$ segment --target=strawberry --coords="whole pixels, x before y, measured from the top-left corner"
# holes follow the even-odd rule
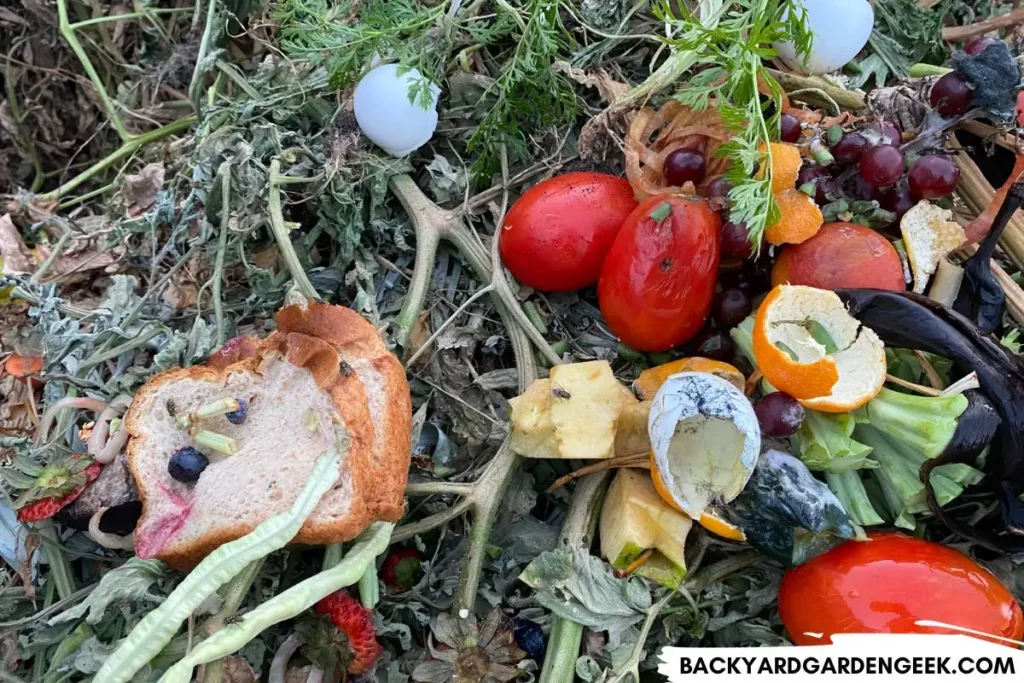
[[[424,554],[413,548],[395,550],[386,559],[381,570],[381,577],[389,588],[397,590],[404,590],[412,587],[423,573],[421,564],[424,559]]]
[[[97,462],[93,462],[84,469],[85,483],[75,486],[71,491],[61,495],[60,488],[64,481],[70,480],[70,477],[63,477],[63,472],[56,476],[46,476],[40,477],[37,483],[46,487],[54,488],[58,491],[57,495],[48,496],[29,503],[17,509],[17,519],[22,522],[36,522],[51,518],[63,508],[75,501],[85,489],[91,483],[99,476],[102,466]],[[49,479],[58,480],[50,483]]]
[[[348,673],[354,675],[366,673],[381,655],[381,649],[375,637],[375,631],[370,610],[366,609],[360,602],[343,590],[339,590],[319,601],[314,608],[317,613],[328,616],[331,622],[337,629],[345,634],[354,657],[348,667]]]

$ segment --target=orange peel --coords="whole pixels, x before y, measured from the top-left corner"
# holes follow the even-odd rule
[[[884,345],[873,331],[861,325],[845,308],[838,296],[832,291],[803,286],[779,285],[769,292],[756,314],[753,335],[753,352],[759,368],[769,383],[797,399],[806,407],[824,412],[839,413],[856,409],[878,394],[885,382],[886,364]]]
[[[772,142],[768,148],[772,163],[772,192],[777,194],[786,190],[795,189],[798,176],[803,160],[799,148],[795,145],[787,143],[778,143]],[[763,179],[764,171],[764,164],[755,177]],[[764,152],[765,148],[763,142],[759,147],[759,151]]]
[[[813,237],[820,229],[824,222],[823,214],[813,199],[806,194],[796,189],[788,189],[775,194],[775,200],[780,212],[780,220],[765,229],[765,239],[769,244],[778,245],[789,243],[794,244],[799,244]]]
[[[644,370],[633,383],[633,389],[641,400],[652,400],[659,389],[670,376],[682,372],[703,372],[715,375],[727,381],[742,390],[745,384],[745,378],[742,372],[731,364],[702,357],[686,357]]]
[[[728,521],[719,513],[713,510],[704,510],[698,521],[699,525],[712,533],[726,539],[741,542],[746,541],[746,536],[742,529]],[[657,468],[653,452],[650,455],[650,470],[653,484],[656,491],[663,501],[677,511],[685,513],[682,509],[674,500],[671,494],[665,486]]]

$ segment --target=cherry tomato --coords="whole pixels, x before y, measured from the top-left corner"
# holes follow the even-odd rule
[[[993,575],[960,552],[942,545],[894,533],[871,533],[868,541],[848,541],[788,572],[781,582],[779,593],[780,615],[792,641],[797,645],[828,644],[835,633],[951,633],[948,628],[916,625],[919,620],[931,620],[1019,641],[1024,633],[1024,616],[1014,597]],[[825,634],[820,639],[807,633]]]
[[[500,235],[500,249],[504,263],[518,281],[537,290],[549,292],[572,291],[597,283],[604,260],[623,222],[637,205],[632,188],[627,180],[606,174],[587,172],[577,172],[557,176],[532,187],[516,201],[506,215]]]
[[[720,250],[720,218],[703,199],[655,195],[643,201],[627,218],[610,251],[603,267],[598,287],[600,309],[610,329],[626,345],[644,352],[664,351],[688,341],[701,330],[711,307]]]

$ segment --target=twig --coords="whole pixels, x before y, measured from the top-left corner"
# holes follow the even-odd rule
[[[411,367],[414,363],[447,328],[451,324],[471,305],[477,300],[495,289],[494,285],[490,284],[480,289],[466,300],[451,316],[441,324],[438,328],[415,352],[405,363],[406,368]]]
[[[843,111],[861,111],[867,107],[863,96],[851,91],[834,86],[819,78],[799,75],[770,68],[765,69],[772,76],[787,93],[796,95],[793,99],[813,104],[838,105]],[[821,96],[827,94],[827,98]]]
[[[222,346],[226,339],[222,298],[223,273],[230,212],[231,190],[231,168],[229,162],[225,161],[221,164],[220,171],[222,175],[221,180],[221,209],[220,232],[218,242],[218,246],[213,277],[212,292],[213,305],[216,324],[216,344],[218,348]],[[216,0],[210,0],[212,4]]]
[[[582,467],[557,479],[545,492],[550,493],[566,485],[576,479],[594,473],[616,468],[635,467],[643,467],[649,464],[649,455],[645,454],[609,458],[596,463]]]
[[[271,161],[269,172],[268,189],[268,213],[272,231],[283,259],[299,291],[309,299],[317,300],[321,299],[305,272],[294,248],[283,216],[280,185],[284,184],[280,170],[280,161],[277,157]]]
[[[1007,14],[991,18],[964,26],[958,26],[946,27],[942,29],[942,39],[950,42],[964,42],[974,37],[1000,29],[1014,26],[1024,22],[1024,9],[1015,9]]]
[[[886,374],[886,381],[911,390],[917,393],[927,396],[938,396],[942,393],[941,390],[931,387],[925,386],[910,382],[889,374]]]

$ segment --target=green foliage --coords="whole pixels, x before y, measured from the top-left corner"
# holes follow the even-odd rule
[[[663,1],[655,7],[655,15],[673,26],[673,34],[681,37],[666,40],[676,51],[691,51],[699,55],[687,84],[676,96],[683,103],[702,111],[713,103],[734,137],[719,149],[719,155],[733,160],[726,176],[731,184],[731,222],[746,222],[753,245],[759,245],[765,228],[779,219],[779,212],[772,193],[772,158],[765,152],[770,141],[778,139],[782,90],[762,64],[778,55],[772,44],[793,41],[798,55],[806,55],[810,50],[811,38],[804,11],[795,10],[791,0],[739,0],[714,28],[707,27],[680,2]],[[759,81],[769,90],[768,102],[762,102],[758,86]],[[764,170],[758,178],[754,177],[759,168]]]

